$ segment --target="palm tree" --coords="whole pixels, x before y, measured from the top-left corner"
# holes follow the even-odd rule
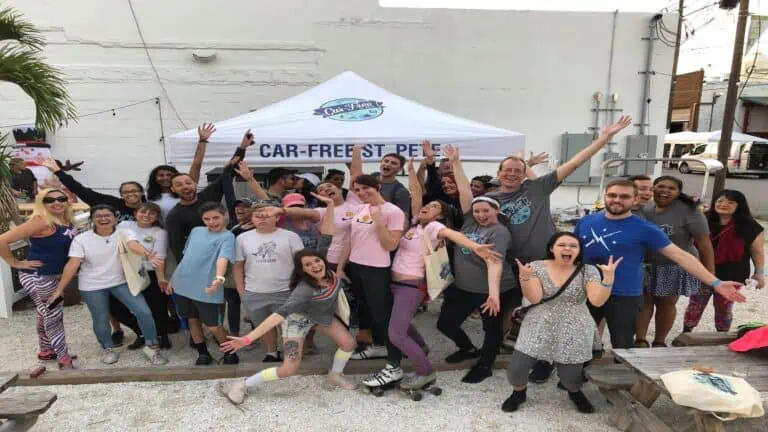
[[[77,113],[66,88],[66,82],[61,71],[45,62],[42,51],[45,45],[45,40],[40,31],[31,23],[23,19],[20,13],[10,7],[0,8],[0,81],[10,82],[20,87],[34,101],[36,111],[35,119],[36,127],[48,131],[52,131],[76,117]],[[11,221],[18,221],[16,202],[10,190],[11,173],[9,164],[11,149],[7,142],[8,134],[0,136],[0,233],[7,231]]]

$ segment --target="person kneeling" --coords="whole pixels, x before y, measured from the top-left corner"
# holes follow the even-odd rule
[[[356,384],[343,375],[343,371],[356,347],[355,340],[341,320],[335,314],[337,307],[339,293],[343,291],[343,286],[346,282],[330,270],[322,254],[305,248],[294,255],[294,268],[290,284],[291,293],[287,301],[245,337],[229,337],[229,341],[221,344],[221,352],[234,353],[266,334],[282,323],[284,358],[281,366],[266,369],[244,380],[237,380],[219,389],[234,404],[242,404],[247,396],[249,388],[296,374],[301,364],[304,340],[311,329],[329,336],[338,346],[328,377],[328,384],[350,390],[357,388]]]
[[[582,372],[583,364],[592,359],[592,345],[595,326],[586,304],[587,299],[594,305],[603,305],[610,295],[616,267],[623,258],[613,261],[612,256],[606,265],[598,265],[604,274],[601,282],[597,267],[582,264],[582,246],[580,240],[571,233],[562,232],[556,234],[550,239],[547,249],[548,259],[525,264],[517,261],[523,294],[532,304],[523,320],[513,355],[507,368],[508,379],[514,390],[510,397],[502,404],[502,411],[514,413],[526,399],[526,387],[529,372],[538,359],[557,364],[562,386],[566,389],[571,400],[581,413],[592,413],[595,409],[580,389],[583,385]]]

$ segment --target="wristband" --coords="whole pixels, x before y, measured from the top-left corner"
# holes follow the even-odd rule
[[[721,280],[719,279],[715,279],[715,281],[709,285],[713,288],[717,287],[721,282]]]
[[[602,281],[601,280],[600,285],[603,287],[608,289],[612,289],[613,283],[611,283],[609,284]]]
[[[247,336],[245,336],[242,338],[245,345],[250,345],[252,343],[251,339]]]
[[[217,280],[223,283],[224,281],[225,283],[226,279],[224,276],[218,276],[218,275],[214,278]]]

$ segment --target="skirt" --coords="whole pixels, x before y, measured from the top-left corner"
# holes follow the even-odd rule
[[[701,282],[688,273],[676,264],[652,264],[649,268],[647,275],[647,290],[651,295],[658,296],[688,296],[699,293]]]

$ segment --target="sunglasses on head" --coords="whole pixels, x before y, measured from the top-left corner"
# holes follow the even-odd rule
[[[58,197],[44,197],[42,201],[46,204],[51,204],[55,202],[65,203],[70,199],[66,196],[60,196]]]

